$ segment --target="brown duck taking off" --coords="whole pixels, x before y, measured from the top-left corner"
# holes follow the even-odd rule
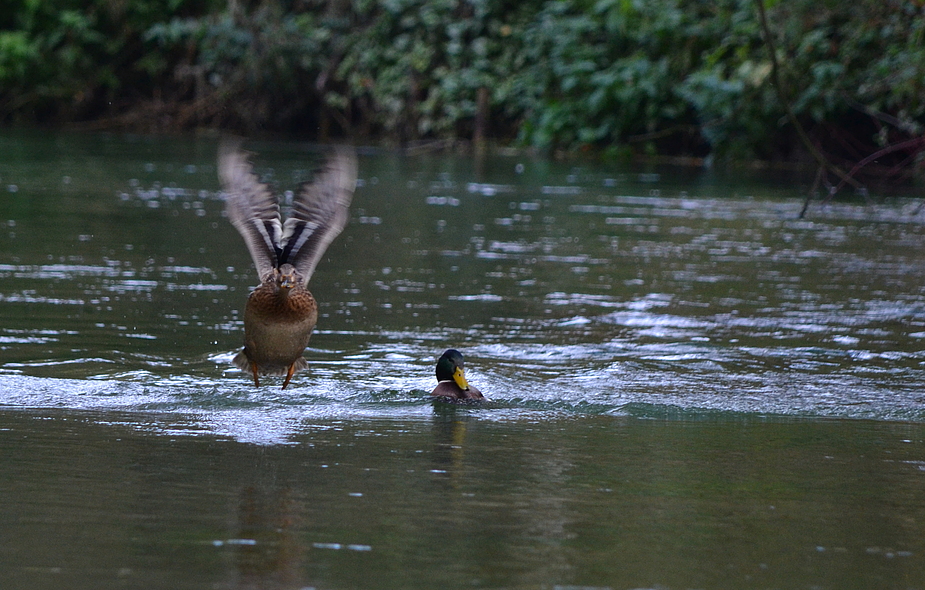
[[[350,149],[338,149],[311,183],[304,184],[295,195],[291,213],[284,223],[281,218],[278,200],[252,170],[248,153],[241,150],[239,141],[224,141],[219,148],[218,173],[226,195],[226,211],[230,220],[244,238],[257,269],[261,284],[249,294],[244,314],[245,343],[242,351],[234,357],[235,365],[253,375],[255,386],[259,386],[259,375],[285,375],[284,390],[295,372],[308,366],[302,355],[316,324],[318,315],[316,301],[306,286],[320,259],[331,242],[343,229],[348,219],[348,210],[356,184],[357,166],[354,152]]]

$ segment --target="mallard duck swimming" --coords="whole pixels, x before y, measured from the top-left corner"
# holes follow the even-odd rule
[[[349,207],[356,184],[357,164],[353,149],[338,149],[311,183],[304,184],[295,196],[291,213],[283,224],[277,199],[266,185],[260,182],[248,159],[250,154],[240,149],[240,140],[221,143],[218,156],[218,173],[226,195],[227,216],[244,238],[262,283],[249,294],[244,313],[244,348],[233,360],[235,365],[253,375],[255,386],[259,386],[259,375],[286,375],[282,388],[286,388],[295,372],[308,366],[303,354],[319,316],[316,301],[306,286],[327,247],[346,225]]]
[[[439,383],[430,395],[434,397],[451,400],[483,400],[484,396],[479,390],[467,382],[464,372],[464,357],[458,350],[449,349],[438,359],[436,367],[436,376]]]

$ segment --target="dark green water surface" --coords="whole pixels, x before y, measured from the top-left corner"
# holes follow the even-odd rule
[[[242,341],[242,304],[257,279],[242,241],[224,217],[214,166],[217,139],[3,132],[0,149],[0,589],[257,588],[285,589],[472,588],[602,589],[773,588],[925,588],[925,215],[917,200],[896,196],[812,207],[806,220],[797,219],[805,186],[780,175],[726,175],[700,170],[645,169],[598,163],[559,163],[516,155],[478,158],[360,150],[360,179],[349,226],[330,248],[310,284],[322,314],[306,356],[310,364],[284,392],[273,378],[259,389],[229,363]],[[464,351],[469,379],[492,399],[479,407],[455,407],[429,402],[435,358],[448,346]],[[293,189],[319,161],[320,148],[301,143],[251,142],[258,171],[285,191]]]

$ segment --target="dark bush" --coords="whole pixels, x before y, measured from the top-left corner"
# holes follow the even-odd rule
[[[925,122],[925,6],[914,0],[822,0],[766,1],[773,43],[780,66],[780,89],[772,85],[771,64],[756,14],[755,0],[721,0],[707,3],[676,0],[495,0],[295,0],[288,2],[137,0],[28,2],[4,0],[0,27],[0,120],[10,123],[95,121],[97,125],[141,127],[152,130],[218,127],[249,131],[288,132],[321,138],[348,135],[398,141],[487,138],[545,149],[603,149],[618,153],[663,153],[735,158],[798,159],[805,156],[781,101],[781,94],[814,142],[832,155],[854,161],[881,147],[922,135]]]

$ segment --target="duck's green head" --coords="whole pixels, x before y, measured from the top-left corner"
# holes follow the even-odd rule
[[[463,390],[468,390],[469,386],[464,373],[464,360],[461,353],[453,349],[448,349],[438,360],[436,370],[436,376],[438,381],[447,381],[452,380]]]

